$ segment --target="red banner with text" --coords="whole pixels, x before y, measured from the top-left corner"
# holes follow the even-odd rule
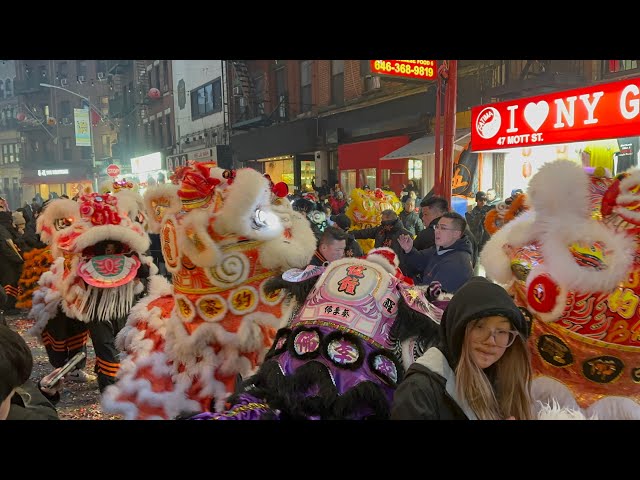
[[[581,141],[630,137],[640,135],[640,78],[620,81],[510,101],[485,105],[472,108],[471,128],[471,147],[473,151],[478,151],[574,142]]]

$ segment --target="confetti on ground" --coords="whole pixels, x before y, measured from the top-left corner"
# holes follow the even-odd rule
[[[61,420],[117,420],[123,417],[115,415],[109,415],[102,412],[100,404],[100,395],[97,380],[86,383],[65,382],[65,388],[56,407]],[[36,338],[29,336],[26,332],[34,324],[33,320],[26,319],[23,315],[6,317],[8,326],[23,336],[30,348],[33,356],[34,362],[31,380],[36,382],[53,370],[48,360],[45,348]],[[84,370],[88,373],[94,374],[95,354],[90,338],[87,347],[87,364]]]

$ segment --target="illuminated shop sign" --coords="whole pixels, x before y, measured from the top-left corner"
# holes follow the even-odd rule
[[[471,125],[471,148],[475,151],[553,144],[636,136],[640,134],[640,79],[630,79],[578,89],[563,91],[545,95],[485,105],[472,108]]]
[[[436,78],[437,70],[435,60],[370,60],[370,68],[372,73],[386,75],[417,79],[430,80]]]
[[[131,174],[138,174],[148,172],[152,172],[157,170],[161,170],[162,166],[162,160],[160,151],[154,153],[138,157],[131,158]]]
[[[37,170],[37,175],[40,176],[65,175],[68,175],[70,170],[66,169],[58,169],[56,170]]]

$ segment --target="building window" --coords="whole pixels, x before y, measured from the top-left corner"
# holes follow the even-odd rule
[[[163,70],[163,81],[162,90],[163,92],[168,90],[169,83],[169,61],[167,60],[162,60]]]
[[[6,79],[5,84],[5,98],[8,98],[12,96],[13,95],[12,88],[12,83],[11,79]]]
[[[278,107],[278,116],[280,120],[287,120],[288,116],[288,111],[286,74],[286,68],[283,66],[275,70],[276,88],[276,103]]]
[[[66,100],[60,103],[60,115],[63,117],[70,117],[71,115],[71,106],[70,101]]]
[[[68,63],[66,62],[60,62],[58,65],[58,77],[61,79],[67,79],[68,77]]]
[[[301,97],[300,112],[306,112],[312,109],[312,60],[307,60],[300,63],[301,79]]]
[[[165,116],[165,120],[164,121],[166,125],[166,130],[167,146],[170,147],[173,145],[172,133],[171,126],[171,118],[170,114],[166,114]]]
[[[356,188],[356,170],[341,170],[340,173],[340,185],[342,189],[345,193],[348,199],[352,190]]]
[[[362,169],[358,170],[359,176],[359,184],[361,188],[367,185],[371,189],[375,189],[377,185],[376,184],[376,168],[369,168],[367,169]]]
[[[159,139],[157,146],[158,147],[153,150],[161,150],[164,146],[164,128],[162,118],[163,117],[159,116],[158,121],[158,141]]]
[[[221,83],[220,77],[211,82],[190,92],[191,102],[191,115],[193,120],[203,117],[222,110]]]
[[[63,140],[63,160],[66,161],[71,161],[72,159],[71,141],[71,137],[64,137]]]
[[[423,161],[418,159],[408,159],[408,180],[414,180],[414,183],[417,187],[420,182],[418,181],[422,179]]]
[[[153,121],[149,122],[150,136],[150,141],[149,145],[150,145],[152,149],[155,148],[156,142],[156,123],[154,119]]]
[[[99,97],[99,105],[101,114],[106,118],[109,114],[109,97],[107,96],[103,96]]]
[[[8,144],[3,144],[2,147],[2,163],[5,164],[9,163],[9,157],[8,148]]]
[[[254,83],[255,93],[257,112],[260,116],[265,114],[264,93],[265,95],[265,78],[263,74],[254,77]]]
[[[344,101],[344,60],[331,60],[331,103],[335,105],[343,105]]]
[[[103,157],[110,157],[112,156],[111,149],[111,139],[110,135],[101,135],[102,143],[102,149]]]
[[[87,77],[87,61],[85,60],[77,60],[76,63],[76,70],[78,78],[78,81],[85,81]]]
[[[104,60],[97,60],[96,63],[96,73],[102,73],[105,75],[106,75],[107,69],[107,62]]]
[[[18,163],[20,162],[20,149],[21,145],[18,143],[15,144],[15,162]]]
[[[638,60],[609,60],[605,62],[605,73],[617,73],[632,70],[636,70],[638,67]]]

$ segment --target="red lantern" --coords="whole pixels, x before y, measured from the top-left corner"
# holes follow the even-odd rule
[[[55,118],[53,117],[49,117],[47,120],[47,124],[50,126],[55,126],[57,122]]]
[[[16,119],[21,122],[25,120],[26,116],[23,112],[21,112],[16,115]]]
[[[531,176],[532,172],[532,167],[530,163],[531,162],[525,161],[522,166],[522,175],[525,179]]]
[[[161,93],[159,89],[155,88],[151,88],[148,92],[148,97],[152,99],[158,99],[161,97]]]

